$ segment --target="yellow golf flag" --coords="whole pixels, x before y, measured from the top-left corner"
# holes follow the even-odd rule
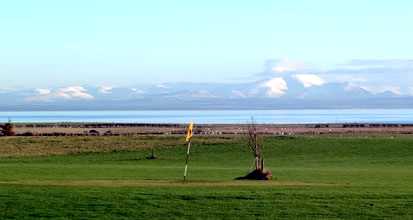
[[[194,126],[193,122],[191,122],[188,127],[186,133],[186,142],[189,142],[191,139],[193,135],[193,128]]]

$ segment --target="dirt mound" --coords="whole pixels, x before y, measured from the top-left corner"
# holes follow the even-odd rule
[[[272,178],[272,172],[268,170],[255,170],[245,176],[236,178],[236,180],[271,180]]]

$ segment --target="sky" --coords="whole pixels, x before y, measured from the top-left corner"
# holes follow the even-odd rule
[[[307,83],[346,81],[353,85],[379,92],[390,90],[396,93],[413,93],[412,38],[413,2],[406,0],[383,1],[363,0],[335,1],[331,0],[249,1],[216,0],[202,1],[178,0],[173,1],[99,0],[15,0],[0,2],[0,87],[41,88],[86,85],[129,86],[137,84],[171,82],[238,82],[273,77],[268,83],[279,82],[280,75],[290,72],[299,72]],[[271,63],[271,76],[262,76],[268,63]]]

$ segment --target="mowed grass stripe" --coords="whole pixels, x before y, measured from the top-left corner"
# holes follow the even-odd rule
[[[38,186],[68,186],[91,187],[237,187],[241,186],[258,187],[293,187],[322,186],[328,187],[337,186],[341,187],[346,185],[331,184],[323,183],[315,183],[279,181],[269,181],[265,182],[259,181],[185,181],[177,181],[155,180],[82,180],[31,180],[27,181],[21,180],[23,181],[0,181],[0,185],[15,185]]]

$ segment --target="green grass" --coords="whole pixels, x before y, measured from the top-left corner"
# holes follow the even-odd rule
[[[252,156],[240,138],[220,138],[216,137],[195,139],[191,154],[189,183],[182,183],[183,167],[186,150],[180,139],[175,137],[84,137],[32,138],[0,138],[0,147],[7,146],[7,157],[0,157],[0,219],[274,219],[413,219],[413,137],[300,137],[288,138],[266,137],[265,142],[265,164],[273,172],[274,180],[268,182],[234,181],[235,177],[243,176],[252,169]],[[147,146],[154,146],[159,160],[145,160],[149,153]],[[36,152],[36,149],[43,149],[42,156],[30,156],[29,152]],[[71,150],[60,151],[62,145]]]

